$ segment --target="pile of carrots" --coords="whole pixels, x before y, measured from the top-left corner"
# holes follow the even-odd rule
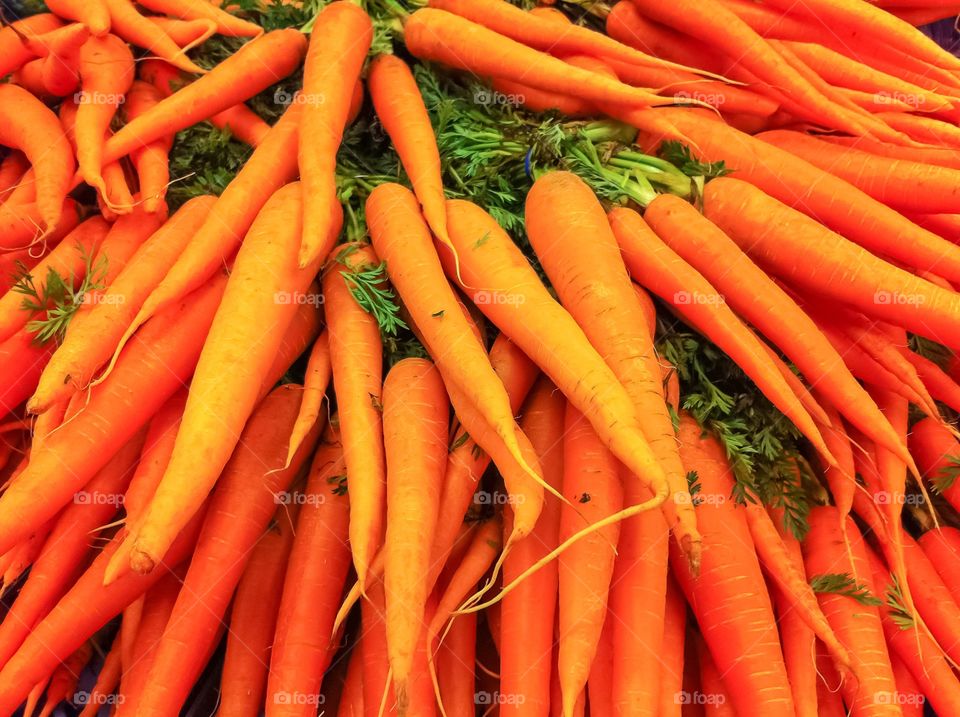
[[[602,10],[606,33],[574,3],[524,9],[505,0],[430,0],[428,8],[337,0],[321,7],[307,27],[265,31],[238,7],[199,0],[46,0],[48,11],[0,27],[0,588],[0,715],[48,715],[67,702],[81,714],[175,716],[213,691],[220,716],[292,716],[765,717],[960,715],[960,360],[960,63],[914,27],[959,12],[958,3],[848,0],[622,0]],[[522,236],[510,236],[482,205],[448,196],[451,157],[442,154],[412,67],[422,61],[479,78],[534,113],[616,120],[636,130],[636,148],[653,154],[667,142],[685,146],[696,191],[683,197],[664,191],[647,203],[600,201],[591,178],[560,170],[531,172]],[[658,331],[675,319],[720,351],[804,444],[778,495],[801,491],[814,506],[796,530],[787,501],[752,494],[714,425],[698,423],[690,380],[658,350]],[[177,134],[207,121],[253,149],[225,190],[167,207]],[[372,118],[399,158],[396,180],[373,183],[364,201],[365,239],[345,242],[337,159],[345,134],[361,112]],[[247,104],[302,71],[302,86],[272,126]],[[216,35],[249,40],[216,66],[205,70],[192,52]]]

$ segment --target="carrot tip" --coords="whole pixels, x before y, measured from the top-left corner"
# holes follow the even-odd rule
[[[129,560],[129,565],[132,570],[139,574],[146,574],[150,572],[154,569],[156,563],[151,556],[141,549],[134,547],[131,552]]]

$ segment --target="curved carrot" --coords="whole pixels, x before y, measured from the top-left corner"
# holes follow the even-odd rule
[[[301,33],[291,28],[267,33],[251,41],[204,76],[183,87],[134,120],[125,125],[108,140],[104,148],[104,162],[116,160],[151,142],[204,120],[249,98],[292,73],[300,63],[306,49],[306,41]]]
[[[629,395],[637,411],[645,417],[642,427],[645,438],[670,483],[671,497],[662,507],[669,527],[680,542],[695,571],[699,558],[699,538],[686,478],[677,450],[672,421],[663,397],[659,366],[652,341],[615,237],[602,207],[590,188],[574,174],[553,171],[537,180],[528,194],[525,207],[525,220],[529,240],[561,301],[611,368]],[[588,245],[581,241],[583,232],[594,238]]]
[[[139,572],[150,571],[195,509],[199,507],[235,448],[239,432],[257,402],[261,383],[267,374],[276,351],[299,306],[299,297],[306,294],[317,269],[316,264],[306,270],[297,269],[293,260],[300,234],[301,185],[295,182],[277,191],[261,210],[236,257],[224,295],[199,358],[173,456],[141,526],[130,541],[129,549],[120,550],[118,556],[129,555],[130,567]],[[194,457],[199,449],[207,456],[203,469],[199,471]],[[289,302],[277,298],[287,295]]]
[[[368,78],[368,86],[375,111],[397,152],[410,179],[426,220],[433,234],[445,245],[451,245],[446,226],[446,211],[440,157],[429,116],[412,73],[404,61],[393,55],[381,55],[371,65]]]
[[[75,21],[84,25],[96,36],[101,36],[110,31],[110,16],[103,0],[52,0],[47,3],[48,10],[62,18]]]
[[[672,543],[671,548],[671,567],[697,619],[714,661],[724,678],[734,708],[739,716],[795,715],[794,706],[779,642],[772,605],[761,572],[754,544],[744,515],[733,504],[731,494],[735,481],[723,449],[716,439],[705,435],[702,428],[687,414],[681,414],[679,432],[681,457],[687,470],[695,473],[700,487],[701,502],[697,507],[698,524],[703,534],[703,554],[700,576],[692,576]]]
[[[950,430],[934,418],[927,417],[914,424],[911,428],[909,436],[910,453],[915,457],[920,476],[933,487],[940,485],[948,487],[938,489],[949,503],[960,511],[960,484],[952,479],[953,467],[960,458],[960,444]]]
[[[27,156],[36,175],[37,205],[46,233],[50,233],[60,223],[63,202],[70,188],[71,179],[68,175],[72,174],[75,164],[72,150],[56,115],[27,91],[13,84],[5,83],[0,86],[0,144],[19,150]]]
[[[780,348],[807,378],[846,417],[874,440],[894,451],[905,453],[905,448],[868,394],[844,366],[843,359],[803,310],[725,234],[688,203],[672,195],[657,196],[647,209],[643,217],[664,242],[695,268],[723,294],[724,301]]]
[[[29,39],[62,27],[63,23],[57,16],[51,13],[40,13],[13,22],[0,28],[0,75],[0,79],[15,71],[38,56],[35,46],[31,46]]]
[[[385,464],[381,409],[383,378],[382,344],[377,320],[357,303],[352,291],[355,286],[350,276],[356,272],[378,266],[380,261],[370,246],[348,245],[335,251],[333,260],[328,261],[323,280],[324,301],[329,333],[329,356],[333,371],[333,383],[338,402],[347,471],[352,487],[350,521],[350,546],[361,590],[365,584],[369,563],[382,544],[385,491]]]
[[[263,28],[253,23],[235,16],[211,3],[200,0],[146,0],[142,2],[138,0],[138,4],[161,15],[167,15],[186,20],[194,20],[201,19],[215,22],[217,33],[227,36],[236,37],[255,37],[263,33]]]
[[[105,6],[110,17],[110,30],[124,40],[160,57],[170,63],[187,72],[202,74],[207,71],[193,62],[186,54],[163,30],[139,13],[131,0],[99,0]]]
[[[448,229],[459,256],[462,286],[474,287],[473,302],[544,370],[577,408],[582,411],[604,441],[652,493],[654,497],[646,506],[660,505],[670,492],[667,480],[644,438],[639,417],[628,395],[574,320],[548,293],[539,278],[513,242],[488,214],[470,202],[455,200],[447,203]],[[441,248],[441,258],[445,261],[448,276],[455,279],[451,256]]]
[[[302,441],[318,422],[321,409],[331,377],[331,360],[328,331],[318,337],[311,350],[305,372],[303,396],[297,418],[292,429],[288,449],[287,461],[291,460],[298,449]],[[329,308],[330,292],[324,289],[324,299],[328,314],[332,318],[333,312]],[[341,407],[344,398],[340,398]]]
[[[302,268],[328,255],[338,232],[332,231],[339,202],[336,195],[335,169],[336,157],[348,119],[353,92],[372,40],[373,31],[371,19],[361,7],[345,0],[328,4],[315,19],[305,62],[302,96],[306,104],[301,118],[302,127],[298,149],[298,161],[305,194],[302,244],[298,262]]]
[[[157,212],[164,203],[167,188],[170,182],[168,156],[173,144],[173,135],[169,134],[135,151],[132,156],[139,182],[139,197],[148,212]],[[128,93],[125,105],[125,115],[128,121],[132,121],[156,105],[163,96],[156,87],[143,81],[134,81]]]
[[[76,91],[79,84],[79,67],[80,51],[91,32],[86,25],[75,23],[37,37],[32,43],[38,45],[37,50],[43,49],[45,53],[40,68],[40,79],[45,91],[56,97],[64,97]],[[22,70],[26,71],[27,65]]]
[[[185,51],[196,47],[204,42],[216,33],[216,25],[212,21],[203,19],[189,20],[159,16],[148,16],[148,20],[162,30],[174,43]]]
[[[746,182],[730,178],[722,178],[708,183],[704,193],[706,215],[764,268],[800,288],[853,305],[863,312],[941,342],[949,344],[960,326],[960,298],[949,292],[890,264]],[[858,266],[857,274],[847,274],[845,282],[825,278],[850,266]],[[816,262],[797,263],[793,259],[798,251],[804,254],[815,252]]]
[[[215,648],[220,626],[250,553],[276,511],[279,495],[288,489],[316,442],[318,429],[304,442],[293,461],[285,468],[286,442],[300,403],[300,386],[285,383],[269,394],[246,423],[236,450],[225,467],[209,500],[202,528],[179,596],[156,652],[148,679],[150,688],[144,692],[136,707],[137,715],[173,714],[185,702],[211,651]]]
[[[591,665],[598,647],[605,615],[620,528],[618,523],[586,536],[558,558],[559,607],[558,612],[559,647],[557,671],[559,675],[563,716],[573,717],[577,701],[586,686]],[[619,512],[623,506],[623,494],[618,463],[582,414],[568,402],[566,409],[563,449],[563,494],[571,503],[560,506],[560,541],[568,539],[580,531],[583,526]]]
[[[784,378],[776,363],[778,359],[766,351],[758,338],[733,312],[716,289],[698,272],[667,246],[635,211],[619,207],[609,213],[610,223],[632,276],[641,284],[672,304],[676,311],[730,355],[764,393],[811,441],[823,455],[829,455],[815,423]]]
[[[387,645],[392,678],[400,714],[404,714],[410,698],[408,694],[413,675],[414,657],[424,618],[428,591],[426,577],[429,570],[430,546],[436,526],[447,444],[448,409],[446,393],[438,371],[430,362],[422,359],[404,359],[392,367],[385,380],[383,395],[383,419],[387,473],[387,513],[385,573]]]

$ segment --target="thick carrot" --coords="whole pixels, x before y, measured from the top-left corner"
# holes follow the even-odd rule
[[[121,503],[124,490],[132,475],[143,439],[141,434],[128,441],[74,498],[55,520],[41,551],[28,577],[0,626],[0,664],[5,664],[20,646],[32,630],[57,602],[81,571],[91,543],[91,533],[113,517]]]
[[[701,502],[697,507],[698,524],[703,535],[703,553],[700,576],[693,576],[671,544],[671,566],[696,616],[715,663],[722,674],[734,708],[741,717],[779,714],[794,715],[794,706],[781,651],[771,602],[762,577],[754,543],[745,516],[732,502],[733,475],[723,449],[716,439],[705,435],[702,428],[687,414],[681,414],[679,430],[680,452],[686,469],[697,474]]]
[[[206,41],[216,33],[216,25],[212,21],[203,19],[188,20],[161,16],[148,16],[148,20],[162,30],[174,43],[185,51],[192,49]]]
[[[866,715],[900,715],[899,707],[875,699],[879,693],[893,693],[896,688],[884,638],[880,614],[876,606],[860,604],[854,598],[836,593],[820,593],[818,597],[821,607],[841,641],[849,648],[858,681],[844,680],[842,688],[847,702],[854,713]],[[841,530],[836,509],[831,507],[817,507],[812,510],[808,519],[810,529],[802,545],[806,572],[810,579],[829,574],[847,574],[866,586],[872,596],[884,597],[877,590],[878,586],[872,578],[865,545],[858,529],[850,518],[845,532]]]
[[[960,655],[960,643],[957,639],[960,617],[960,610],[949,586],[939,575],[938,566],[930,560],[914,538],[902,530],[900,537],[903,547],[907,577],[918,613],[933,637],[950,660],[955,663]]]
[[[936,569],[941,579],[947,586],[954,600],[960,600],[960,530],[947,526],[943,526],[937,529],[930,530],[921,535],[917,542],[930,562]]]
[[[178,45],[159,27],[140,14],[131,0],[100,0],[106,8],[110,16],[110,31],[133,45],[140,47],[187,72],[202,74],[207,71],[194,63]]]
[[[649,107],[673,103],[672,99],[659,97],[650,91],[633,87],[584,69],[573,67],[562,61],[457,15],[436,8],[424,8],[412,13],[405,26],[405,43],[412,54],[420,59],[439,62],[458,69],[470,71],[482,76],[497,76],[519,81],[542,90],[570,95],[594,102],[620,103],[629,107]],[[556,28],[549,23],[544,27],[552,33]],[[534,74],[529,71],[532,66],[538,69]]]
[[[342,481],[345,468],[342,444],[335,422],[331,421],[313,460],[303,495],[278,612],[277,625],[271,656],[267,690],[266,713],[271,716],[301,714],[311,706],[302,700],[284,699],[284,695],[315,695],[319,690],[323,674],[329,663],[333,619],[350,562],[350,553],[347,545],[348,523],[348,502]]]
[[[620,524],[614,524],[584,537],[558,558],[559,626],[559,647],[558,664],[563,716],[574,716],[576,702],[584,691],[601,636],[620,531]],[[562,492],[569,503],[560,507],[560,541],[569,539],[585,526],[619,512],[623,506],[623,488],[620,481],[619,464],[588,422],[571,404],[567,404],[564,430]]]
[[[662,503],[670,492],[667,480],[644,438],[639,417],[628,395],[570,315],[552,298],[519,250],[494,220],[477,206],[465,201],[455,200],[447,203],[448,228],[459,256],[462,286],[473,287],[473,302],[528,355],[534,360],[594,426],[601,438],[655,496],[646,507]],[[441,257],[451,279],[455,274],[451,256],[441,248]]]
[[[62,205],[70,188],[71,176],[75,166],[72,150],[56,115],[27,91],[13,84],[0,84],[0,144],[19,150],[27,156],[36,175],[37,201],[45,232],[50,234],[60,222]]]
[[[106,34],[110,28],[110,16],[102,0],[51,0],[47,5],[48,9],[57,16],[69,20],[85,25],[94,35],[99,36]]]
[[[158,211],[164,204],[167,187],[170,182],[168,156],[173,144],[173,135],[169,134],[133,152],[132,158],[139,181],[139,198],[148,212]],[[133,83],[127,95],[125,105],[125,117],[130,121],[141,115],[157,104],[164,97],[154,85],[138,80]]]
[[[684,470],[680,462],[670,414],[664,401],[659,369],[652,340],[613,232],[602,207],[590,188],[574,174],[554,171],[538,179],[528,194],[525,207],[526,226],[529,239],[563,305],[580,325],[593,345],[604,358],[630,397],[636,410],[646,417],[642,425],[644,436],[667,477],[672,495],[662,506],[669,527],[680,542],[695,571],[699,557],[699,538]],[[588,246],[581,239],[583,231],[594,238]]]
[[[306,294],[317,264],[305,270],[297,269],[295,258],[300,232],[301,185],[295,182],[276,192],[261,210],[236,257],[224,295],[199,358],[173,455],[159,488],[129,546],[130,567],[139,572],[149,571],[208,493],[236,445],[240,430],[257,402],[260,386],[267,374],[276,351],[299,306],[298,297]],[[200,450],[208,458],[199,472],[195,457]],[[285,302],[282,297],[294,297]]]
[[[134,59],[128,44],[113,34],[108,34],[101,37],[92,37],[85,42],[80,51],[79,66],[81,93],[77,111],[75,131],[79,169],[84,181],[95,188],[109,204],[107,189],[101,172],[104,138],[117,111],[130,88],[134,78]],[[115,211],[121,208],[111,206]]]
[[[960,148],[960,131],[955,124],[935,118],[901,112],[885,112],[880,114],[883,120],[895,128],[911,136],[918,141],[943,147]]]
[[[356,644],[350,653],[346,676],[341,694],[336,717],[364,717],[364,698],[363,679],[364,667],[360,648]]]
[[[40,66],[40,80],[46,92],[56,97],[65,97],[79,89],[79,65],[81,48],[91,34],[87,26],[75,23],[37,37],[33,42],[42,46],[45,54]],[[27,69],[28,65],[23,68],[24,73]]]
[[[180,89],[134,120],[125,125],[108,140],[104,148],[104,162],[116,160],[144,145],[197,123],[249,98],[292,73],[300,63],[306,49],[306,41],[301,33],[291,28],[269,32],[252,40],[204,76]]]
[[[785,379],[777,364],[779,360],[765,349],[754,333],[736,316],[723,297],[699,272],[688,264],[659,238],[635,211],[619,207],[610,212],[609,219],[626,264],[634,279],[672,305],[685,319],[724,350],[754,381],[764,393],[811,441],[822,454],[828,454],[815,423]]]
[[[267,396],[244,427],[237,449],[226,466],[210,499],[205,518],[182,589],[156,653],[149,677],[150,689],[144,693],[136,707],[139,715],[177,714],[215,645],[221,622],[251,552],[276,510],[280,494],[288,488],[316,442],[317,430],[305,440],[293,461],[285,468],[286,442],[299,405],[300,387],[286,383]]]
[[[444,274],[427,226],[420,215],[416,199],[412,193],[398,184],[380,184],[369,196],[366,209],[371,237],[378,257],[386,262],[387,273],[437,361],[439,368],[494,430],[494,434],[485,436],[505,445],[511,458],[537,482],[542,482],[535,467],[529,465],[521,450],[519,428],[514,420],[506,390],[498,379],[482,345],[471,329]],[[540,506],[532,501],[522,509],[531,513],[530,525],[535,522]],[[498,452],[488,440],[482,447],[493,456]],[[524,531],[530,527],[524,520]]]
[[[446,224],[445,196],[442,182],[440,157],[429,116],[412,73],[406,63],[394,55],[381,55],[371,65],[368,78],[368,86],[376,113],[393,144],[410,179],[426,220],[432,232],[444,245],[451,246]]]
[[[352,94],[371,43],[373,32],[371,19],[361,7],[350,2],[338,1],[327,5],[314,20],[305,63],[302,96],[306,103],[302,113],[298,160],[304,189],[303,234],[298,265],[305,267],[329,254],[339,229],[336,217],[339,209],[335,181],[336,157],[348,119]]]
[[[0,206],[0,250],[5,252],[22,250],[46,252],[48,248],[62,241],[63,237],[75,228],[79,220],[77,203],[70,198],[63,200],[59,222],[49,234],[44,232],[41,211],[38,203],[30,202],[25,204],[9,201]]]
[[[473,614],[459,616],[451,625],[444,640],[439,647],[437,658],[438,681],[441,699],[446,717],[471,717],[475,715],[478,702],[475,673],[477,630],[477,616]]]
[[[296,177],[297,169],[295,151],[301,105],[293,104],[285,112],[213,206],[203,224],[193,232],[191,240],[175,263],[142,303],[119,340],[120,349],[140,326],[159,311],[180,299],[201,285],[230,259],[266,202],[282,186]]]
[[[29,40],[45,33],[55,30],[63,25],[62,21],[55,15],[50,13],[40,13],[4,25],[0,30],[0,79],[15,71],[29,61],[37,57],[36,48],[31,46]]]
[[[55,403],[70,397],[74,392],[87,386],[101,366],[109,359],[122,333],[149,293],[187,245],[216,202],[213,196],[202,196],[191,199],[142,245],[103,292],[104,299],[96,304],[89,312],[72,322],[69,333],[44,372],[29,407],[30,412],[43,412]]]
[[[960,461],[960,444],[952,433],[936,419],[928,417],[919,421],[912,426],[909,436],[909,446],[922,478],[937,489],[953,507],[960,511],[960,484],[954,479],[955,467]]]
[[[0,498],[0,553],[6,551],[55,514],[136,432],[191,375],[227,278],[222,275],[180,304],[169,308],[138,335],[115,369],[109,380],[92,390],[82,412],[46,439],[43,449],[32,455],[29,466]],[[36,501],[37,490],[43,490],[44,501]],[[66,463],[73,467],[69,473],[61,469]]]
[[[864,313],[949,345],[960,326],[960,298],[881,259],[751,185],[738,179],[722,178],[708,183],[704,195],[706,214],[760,265],[798,288],[853,305]],[[797,262],[795,257],[815,252],[817,262]]]
[[[901,160],[888,160],[851,147],[842,147],[799,132],[787,130],[774,130],[759,134],[758,138],[793,154],[850,183],[878,201],[901,211],[925,214],[942,213],[954,213],[960,211],[960,189],[956,188],[960,170]]]
[[[263,33],[263,28],[253,23],[235,16],[211,3],[200,0],[146,0],[142,2],[138,0],[138,4],[161,15],[167,15],[187,20],[204,19],[215,23],[217,33],[227,36],[236,37],[255,37]]]
[[[748,181],[772,197],[799,209],[838,233],[878,255],[886,255],[907,265],[934,271],[948,278],[960,275],[960,266],[956,266],[956,247],[944,247],[944,242],[934,235],[919,228],[900,214],[876,201],[848,183],[787,152],[699,114],[673,110],[662,110],[658,112],[695,144],[703,158],[711,161],[726,160],[734,170],[734,177]],[[768,231],[773,231],[778,223],[766,223]],[[736,180],[724,177],[721,186]],[[652,138],[655,145],[661,138]],[[710,181],[707,190],[714,186]]]
[[[387,375],[383,393],[383,417],[387,473],[387,513],[385,574],[387,642],[392,678],[400,714],[406,714],[415,650],[425,613],[430,546],[436,526],[447,443],[447,398],[439,373],[430,362],[420,359],[405,359],[395,365]]]
[[[872,140],[837,136],[823,135],[823,141],[844,147],[852,147],[879,157],[912,162],[920,162],[926,164],[956,169],[960,168],[960,159],[955,148],[924,147],[914,148],[900,147],[886,143]]]

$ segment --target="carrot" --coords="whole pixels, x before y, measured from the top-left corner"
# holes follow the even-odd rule
[[[924,705],[926,699],[909,669],[897,655],[891,653],[891,663],[897,688],[896,701],[900,706],[904,717],[922,717],[924,712]]]
[[[685,468],[696,473],[702,501],[697,507],[697,519],[703,535],[704,547],[700,575],[694,577],[671,545],[671,567],[696,616],[716,666],[722,675],[734,709],[741,716],[755,715],[794,714],[794,706],[776,630],[773,609],[761,574],[755,546],[744,514],[735,507],[730,498],[734,483],[731,469],[719,441],[703,434],[703,430],[688,414],[681,414],[679,430],[680,452]]]
[[[556,55],[588,55],[607,62],[616,61],[640,67],[666,68],[710,75],[697,66],[686,67],[634,49],[593,30],[567,22],[563,33],[556,33],[555,18],[547,19],[500,0],[430,0],[430,7],[449,12],[486,27],[493,31],[534,49]]]
[[[85,557],[90,548],[90,533],[100,527],[116,513],[125,487],[130,480],[143,439],[143,435],[132,439],[123,446],[73,499],[55,520],[41,551],[30,573],[0,626],[0,664],[5,664],[28,636],[30,632],[51,609],[82,570]]]
[[[302,60],[307,42],[297,30],[285,29],[270,32],[252,40],[204,76],[180,89],[134,120],[126,124],[109,139],[104,148],[103,162],[116,160],[146,144],[190,126],[249,98],[292,73]],[[112,3],[122,0],[107,0]]]
[[[727,306],[723,297],[707,280],[666,245],[634,210],[622,208],[610,211],[609,218],[627,267],[633,278],[671,304],[688,321],[724,350],[754,381],[771,401],[807,436],[820,452],[826,454],[826,449],[815,423],[787,383],[775,357],[768,352],[749,328]]]
[[[289,466],[283,466],[286,455],[285,441],[296,415],[300,397],[299,387],[285,383],[266,397],[247,423],[239,442],[210,499],[203,526],[182,589],[156,653],[149,677],[150,689],[144,692],[136,708],[139,715],[174,714],[182,706],[216,642],[219,627],[251,551],[275,512],[279,494],[287,489],[306,459],[316,440],[316,432],[306,440]]]
[[[352,94],[372,39],[372,22],[365,11],[353,3],[341,1],[326,6],[315,19],[305,62],[302,96],[306,102],[301,119],[302,127],[298,149],[298,161],[305,194],[302,241],[298,260],[301,268],[327,256],[332,248],[337,232],[332,230],[338,223],[335,219],[338,209],[335,176],[336,156],[347,122]]]
[[[876,699],[879,693],[893,693],[896,688],[884,639],[880,613],[875,605],[860,604],[852,597],[836,593],[820,593],[818,598],[824,612],[840,639],[849,649],[858,678],[856,682],[849,680],[843,680],[842,687],[845,698],[854,713],[868,715],[899,715],[899,708]],[[871,596],[878,596],[877,585],[871,574],[867,551],[860,533],[853,521],[848,519],[845,532],[841,530],[835,508],[829,507],[817,507],[812,510],[808,519],[810,530],[802,545],[806,572],[811,580],[829,574],[847,574],[868,590]]]
[[[953,507],[960,510],[960,488],[954,479],[955,475],[954,467],[960,457],[960,444],[949,430],[934,418],[929,417],[920,420],[911,427],[909,438],[909,445],[922,478],[938,490]]]
[[[511,411],[507,394],[492,368],[481,343],[473,334],[444,275],[427,227],[420,216],[416,198],[399,184],[380,184],[369,196],[366,208],[371,237],[378,256],[386,263],[387,273],[416,324],[423,333],[426,344],[438,361],[438,366],[494,431],[481,446],[490,454],[496,454],[495,442],[503,443],[512,458],[530,478],[542,484],[536,467],[531,466],[521,451],[521,434]],[[530,517],[523,524],[523,531],[529,529],[539,513],[539,502],[532,500],[522,508]],[[456,354],[442,349],[449,346],[457,346]],[[516,537],[524,537],[522,530]]]
[[[282,303],[277,297],[285,294],[295,297],[305,294],[318,266],[298,271],[291,253],[295,251],[300,231],[301,186],[295,182],[277,191],[267,202],[250,229],[234,263],[226,290],[199,358],[173,456],[141,526],[131,538],[129,547],[117,555],[129,555],[130,567],[139,572],[150,571],[190,515],[202,502],[234,449],[240,429],[257,402],[260,386],[270,367],[272,359],[297,309],[298,303]],[[200,449],[207,457],[203,470],[199,471],[194,458]]]
[[[22,151],[26,155],[36,174],[37,204],[45,232],[50,233],[60,223],[63,203],[70,188],[70,176],[75,166],[72,151],[55,114],[25,90],[15,85],[7,83],[0,85],[0,144]]]
[[[364,717],[363,673],[364,667],[359,646],[355,645],[350,653],[346,676],[337,711],[337,717]]]
[[[173,144],[173,134],[161,138],[135,151],[132,156],[139,182],[139,197],[148,212],[156,212],[163,206],[167,187],[170,182],[168,156]],[[134,81],[128,93],[125,105],[125,115],[128,121],[135,119],[156,105],[162,98],[160,91],[154,86],[142,81]]]
[[[930,530],[921,535],[917,542],[929,561],[933,565],[955,601],[960,599],[960,543],[960,530],[952,527],[943,526],[937,529]]]
[[[203,19],[190,20],[157,16],[148,16],[147,19],[165,33],[177,46],[186,51],[198,46],[217,33],[216,24],[209,20]]]
[[[795,131],[775,130],[759,134],[758,138],[793,154],[850,183],[878,201],[901,211],[925,214],[960,212],[960,191],[955,188],[960,171],[916,162],[884,159],[852,147],[841,147]]]
[[[317,338],[311,349],[305,372],[303,396],[297,418],[292,429],[288,449],[287,461],[291,460],[304,438],[318,422],[321,409],[331,377],[331,364],[328,332],[324,332]],[[325,291],[325,302],[329,300],[329,293]]]
[[[960,307],[960,301],[951,293],[886,262],[745,182],[730,178],[722,178],[708,183],[704,195],[706,215],[730,236],[762,267],[788,281],[795,287],[850,304],[865,313],[941,342],[950,344],[948,337],[956,329],[955,310]],[[816,263],[798,263],[793,260],[801,246],[804,253],[816,252]],[[857,274],[847,274],[844,282],[823,279],[824,275],[835,276],[849,266],[859,267]],[[754,220],[763,216],[762,225]]]
[[[426,607],[429,548],[435,532],[447,442],[447,398],[439,373],[430,362],[420,359],[405,359],[396,364],[387,375],[383,393],[383,422],[386,452],[387,480],[387,515],[385,572],[387,643],[390,666],[400,715],[406,714],[415,650]]]
[[[435,236],[446,246],[451,246],[446,225],[445,197],[442,182],[440,157],[429,116],[412,73],[404,61],[393,55],[381,55],[371,65],[368,78],[368,84],[375,111],[397,152],[409,177],[427,223]]]
[[[202,284],[230,259],[266,202],[280,187],[295,178],[297,172],[295,151],[301,105],[294,104],[284,112],[263,143],[251,156],[211,209],[203,224],[193,232],[192,238],[182,254],[146,298],[123,333],[113,357],[115,362],[119,351],[140,326],[159,311],[181,299]]]
[[[120,335],[151,289],[161,278],[187,244],[216,201],[212,196],[202,196],[190,200],[141,246],[103,292],[105,298],[84,315],[76,317],[67,336],[44,371],[29,407],[30,412],[43,412],[55,403],[70,397],[74,392],[87,386],[97,371],[109,358]]]
[[[559,649],[558,664],[563,716],[572,717],[576,703],[587,684],[591,664],[596,653],[607,608],[608,595],[620,531],[618,523],[586,536],[558,558],[559,610]],[[623,489],[620,483],[619,465],[585,418],[569,403],[566,409],[563,449],[563,494],[570,503],[560,506],[560,541],[571,538],[587,525],[619,512],[623,506]]]
[[[110,31],[132,45],[140,47],[187,72],[202,74],[207,71],[193,62],[186,54],[162,29],[140,14],[131,0],[99,0],[105,6],[110,17]]]
[[[37,37],[32,42],[39,46],[37,50],[43,49],[45,54],[40,65],[40,80],[46,92],[56,97],[64,97],[76,91],[79,86],[79,62],[81,49],[91,34],[87,26],[75,23]],[[21,71],[26,72],[28,66],[34,63],[28,63]]]
[[[56,15],[49,13],[39,13],[4,25],[0,30],[0,75],[0,79],[13,72],[29,61],[35,58],[37,54],[27,40],[59,28],[64,24]]]
[[[382,344],[377,320],[358,304],[352,292],[355,286],[351,274],[379,265],[379,260],[371,247],[353,244],[335,250],[333,260],[328,261],[323,280],[323,291],[329,334],[329,361],[333,368],[333,381],[341,417],[341,427],[347,471],[353,488],[350,522],[351,550],[361,589],[365,583],[369,562],[380,547],[383,535],[383,515],[385,495],[385,465],[382,422],[380,411],[382,383]]]
[[[138,0],[138,4],[152,11],[162,15],[167,15],[187,20],[208,20],[215,23],[217,33],[227,36],[236,37],[255,37],[263,33],[263,29],[254,23],[243,20],[210,3],[199,0],[146,0],[142,3]]]
[[[92,391],[80,414],[46,439],[44,449],[32,455],[29,466],[19,478],[0,498],[0,554],[7,550],[56,513],[112,456],[191,375],[223,288],[225,277],[219,277],[182,303],[169,309],[139,335],[119,363],[111,379]],[[37,490],[43,490],[44,501],[36,501]],[[66,462],[72,466],[70,473],[60,470]]]
[[[58,17],[85,25],[96,36],[101,36],[110,31],[110,17],[103,0],[51,0],[47,5],[48,9]]]
[[[48,717],[61,702],[74,697],[80,678],[81,674],[88,665],[93,653],[93,645],[87,640],[55,669],[50,677],[45,693],[45,702],[43,708],[39,713],[39,717]]]
[[[114,693],[119,684],[122,670],[120,642],[120,632],[118,631],[108,651],[100,665],[95,684],[89,692],[83,695],[83,708],[80,713],[80,717],[95,717],[101,707],[106,704],[113,704],[117,701]],[[73,695],[68,695],[67,699],[72,702],[77,701]]]
[[[565,172],[553,172],[537,180],[528,195],[525,208],[528,237],[562,302],[623,385],[637,410],[648,418],[643,425],[644,437],[668,477],[672,498],[663,504],[668,527],[675,533],[696,572],[699,552],[699,539],[684,471],[679,459],[670,415],[663,399],[662,386],[653,344],[614,235],[600,204],[588,186],[576,176]],[[595,238],[588,248],[578,239],[583,230]]]
[[[0,206],[0,250],[5,252],[22,250],[46,252],[47,248],[61,242],[64,236],[74,229],[79,221],[78,204],[73,200],[68,198],[62,203],[60,220],[51,233],[44,234],[40,206],[34,202],[23,204],[9,201]]]
[[[586,694],[591,712],[596,711],[603,714],[613,714],[612,691],[612,676],[613,660],[612,655],[611,620],[608,612],[603,622],[603,628],[595,657],[591,666],[586,690]]]
[[[937,713],[950,713],[960,707],[960,684],[940,648],[924,630],[913,630],[914,617],[902,610],[902,606],[882,602],[878,608],[887,642],[894,653],[906,666]],[[882,592],[887,601],[892,591],[895,596],[898,588],[880,560],[869,548],[861,547],[867,554],[873,582]],[[896,703],[908,696],[897,693],[895,689],[884,695],[885,701]],[[859,543],[863,546],[862,538],[858,535]]]
[[[463,286],[484,287],[473,294],[474,303],[528,355],[532,357],[594,426],[601,438],[654,495],[647,508],[663,503],[669,491],[667,481],[644,439],[637,414],[627,394],[573,319],[545,290],[542,283],[515,245],[490,216],[470,202],[455,200],[447,203],[448,228],[459,256]],[[452,274],[451,257],[441,250],[448,276]]]
[[[0,204],[10,198],[10,193],[18,184],[23,176],[30,170],[30,163],[24,154],[19,151],[15,150],[9,152],[0,163]]]
[[[632,87],[615,80],[578,68],[457,15],[439,9],[425,8],[413,13],[406,22],[404,38],[407,47],[413,55],[423,60],[438,62],[462,70],[468,70],[482,76],[495,76],[516,80],[542,90],[570,95],[594,102],[620,103],[629,107],[649,107],[673,103],[671,99],[661,98],[650,91]],[[549,22],[543,27],[553,34],[555,29]],[[537,73],[529,73],[529,67],[537,67]]]
[[[0,377],[0,414],[14,413],[35,388],[40,374],[54,349],[49,343],[45,344],[37,342],[35,334],[24,327],[10,337],[0,343],[0,360],[5,368]]]
[[[439,647],[437,659],[439,688],[441,699],[446,717],[474,717],[478,700],[475,676],[475,670],[477,631],[477,615],[469,614],[458,617],[451,625],[444,640]]]

